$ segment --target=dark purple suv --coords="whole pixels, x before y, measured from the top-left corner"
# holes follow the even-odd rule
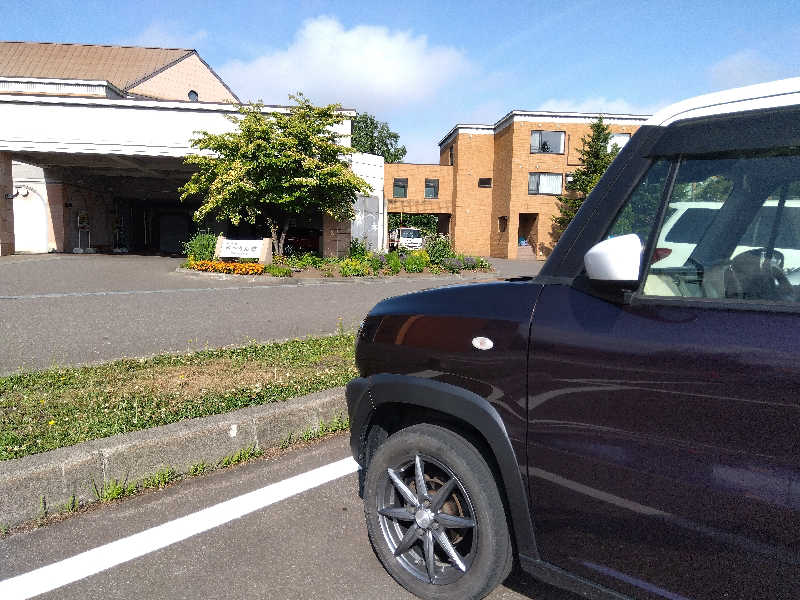
[[[453,599],[482,598],[507,576],[515,563],[538,579],[589,598],[708,599],[800,599],[800,220],[795,219],[800,201],[800,80],[787,80],[693,99],[661,112],[635,134],[594,190],[536,278],[441,288],[386,300],[369,312],[358,334],[357,361],[361,376],[347,386],[352,452],[362,467],[361,488],[370,540],[379,559],[396,581],[421,598]],[[683,223],[680,236],[662,230],[678,203],[702,202],[696,223]],[[665,260],[680,250],[687,259]]]

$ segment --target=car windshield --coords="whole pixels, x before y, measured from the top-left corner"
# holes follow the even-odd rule
[[[402,229],[401,232],[401,238],[420,238],[421,236],[420,230],[414,229]]]

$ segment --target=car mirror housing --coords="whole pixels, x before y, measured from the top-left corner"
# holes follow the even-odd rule
[[[623,287],[634,287],[638,284],[643,246],[637,234],[629,234],[604,240],[594,245],[584,256],[584,264],[588,278],[594,283]]]

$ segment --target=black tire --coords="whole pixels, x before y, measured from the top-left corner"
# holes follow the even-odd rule
[[[390,436],[375,452],[367,469],[364,490],[365,514],[369,538],[376,555],[390,575],[402,586],[420,598],[431,600],[466,600],[483,598],[509,575],[513,561],[513,552],[503,503],[493,474],[478,450],[463,437],[446,428],[429,424],[419,424],[404,429]],[[422,495],[417,494],[418,472],[423,472],[424,489]],[[444,499],[437,500],[437,491],[446,488]],[[403,493],[412,495],[417,506],[407,500]],[[403,490],[392,477],[398,478],[407,489]],[[403,542],[412,539],[411,545],[407,549]]]

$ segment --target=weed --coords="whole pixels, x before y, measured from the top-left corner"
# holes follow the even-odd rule
[[[76,511],[79,507],[79,503],[74,493],[70,498],[65,504],[61,506],[59,512],[64,512],[71,513]]]
[[[164,487],[177,478],[177,473],[170,468],[167,467],[159,471],[140,480],[138,487],[139,489],[158,488],[162,488]]]
[[[211,469],[211,465],[203,461],[201,461],[192,465],[189,470],[188,474],[191,476],[197,476],[203,474]]]
[[[9,531],[8,525],[4,524],[0,524],[0,536],[4,536],[8,535]]]
[[[127,496],[133,495],[137,492],[137,487],[135,483],[128,484],[126,480],[122,482],[115,479],[104,481],[99,488],[94,480],[92,480],[93,491],[96,499],[102,502],[106,502]]]
[[[263,455],[263,450],[251,444],[250,446],[243,448],[232,454],[224,457],[218,461],[217,466],[219,468],[223,468],[238,464],[259,456]]]
[[[307,428],[304,432],[297,434],[290,433],[280,444],[281,450],[286,449],[290,446],[295,443],[312,441],[328,435],[349,429],[349,419],[344,418],[340,415],[328,422],[320,422],[319,426]]]

